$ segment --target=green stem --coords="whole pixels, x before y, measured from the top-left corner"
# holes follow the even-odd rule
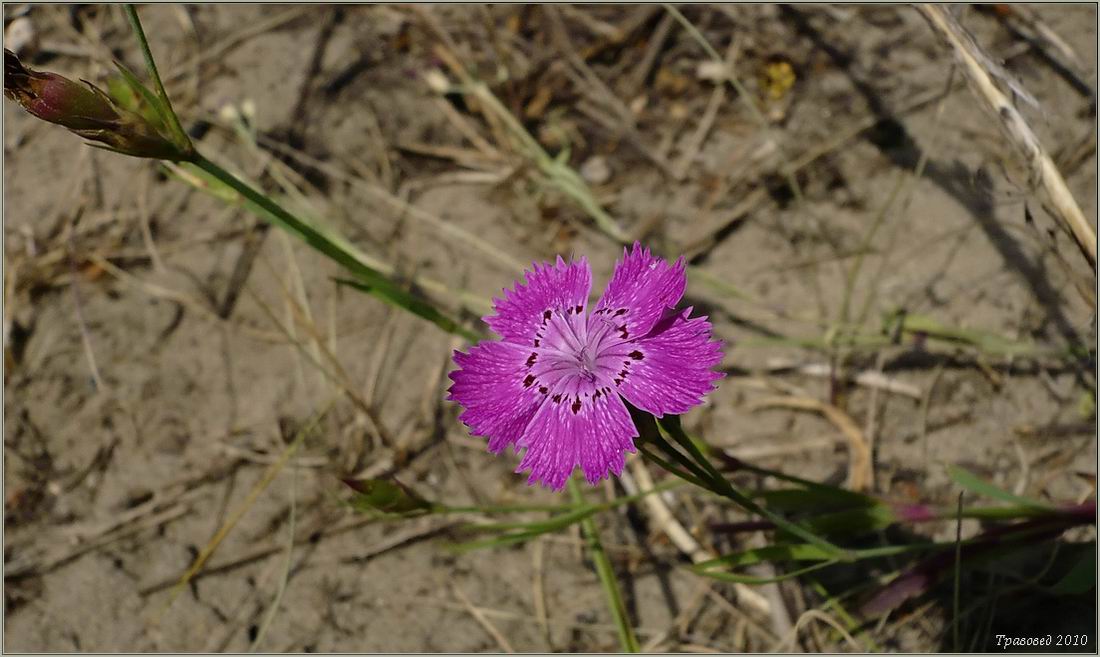
[[[640,652],[640,647],[629,621],[612,566],[602,546],[595,523],[589,516],[581,522],[581,528],[586,540],[602,586],[607,597],[609,607],[616,625],[621,646],[624,652],[636,653]],[[583,493],[576,480],[571,477],[568,484],[573,501],[579,505],[585,504]]]
[[[962,513],[964,492],[960,491],[957,504],[957,513],[955,551],[953,601],[952,627],[953,637],[953,646],[955,651],[959,651],[960,641],[960,627],[959,623],[960,605],[960,594],[962,551],[963,542],[961,538],[962,526]]]
[[[166,120],[177,144],[184,152],[189,154],[194,153],[194,148],[189,138],[173,108],[165,89],[157,68],[135,7],[131,4],[125,4],[124,10],[137,39],[145,61],[146,67],[153,82],[157,95],[163,106],[161,113]]]
[[[843,560],[851,557],[849,552],[819,537],[809,530],[766,509],[738,490],[712,465],[706,457],[683,431],[679,424],[679,416],[666,416],[656,422],[658,429],[656,442],[660,448],[672,457],[678,453],[667,441],[662,434],[667,433],[692,456],[691,457],[706,471],[699,477],[711,484],[708,487],[711,491],[729,499],[748,511],[764,517],[773,522],[777,527],[803,539],[833,556]],[[692,472],[699,473],[693,467]]]
[[[281,206],[202,155],[196,152],[194,165],[235,191],[254,209],[280,227],[298,236],[315,249],[321,252],[353,273],[369,281],[376,281],[381,274],[365,264],[346,246],[335,243],[333,239],[285,210]]]
[[[655,454],[644,446],[638,446],[639,452],[643,458],[655,464],[675,476],[704,490],[710,490],[708,484],[702,480],[677,468],[673,463]]]

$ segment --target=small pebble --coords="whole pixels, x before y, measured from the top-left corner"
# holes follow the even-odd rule
[[[583,179],[590,184],[599,185],[608,181],[611,175],[611,171],[606,159],[602,156],[596,155],[586,160],[580,167],[580,172]]]

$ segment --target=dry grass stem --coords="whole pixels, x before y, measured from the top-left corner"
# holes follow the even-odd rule
[[[486,632],[496,641],[500,649],[504,652],[513,655],[516,651],[505,637],[492,623],[479,607],[475,607],[458,585],[453,585],[452,590],[463,606]]]
[[[654,522],[655,528],[665,533],[673,544],[695,564],[714,558],[713,554],[705,549],[677,520],[660,494],[646,495],[643,500]],[[766,598],[753,588],[737,582],[734,587],[739,602],[760,615],[767,617],[771,615],[771,606]],[[639,458],[630,458],[630,471],[639,490],[652,490],[655,484],[643,460]]]
[[[1054,163],[1029,125],[1010,99],[1005,95],[994,81],[994,77],[1000,77],[991,72],[987,63],[992,61],[944,6],[921,4],[918,9],[932,27],[953,49],[974,92],[996,118],[1025,162],[1032,180],[1044,191],[1055,214],[1075,238],[1095,271],[1096,265],[1097,237],[1092,225],[1087,221]]]
[[[872,459],[869,445],[855,421],[845,412],[833,405],[808,397],[773,397],[752,401],[748,408],[753,411],[769,408],[787,408],[812,411],[822,414],[840,430],[848,440],[849,450],[849,462],[847,487],[854,491],[867,491],[874,483]]]

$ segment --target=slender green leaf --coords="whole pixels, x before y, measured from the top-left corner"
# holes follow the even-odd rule
[[[593,520],[589,517],[581,521],[581,529],[587,541],[590,554],[608,601],[608,606],[617,628],[621,647],[624,652],[633,653],[640,653],[640,647],[627,614],[626,607],[622,599],[617,580],[611,563],[601,544],[597,528]],[[571,477],[569,483],[571,495],[576,505],[584,504],[583,494],[577,480]]]
[[[514,530],[520,530],[535,535],[560,530],[591,516],[600,511],[600,507],[593,505],[587,505],[581,508],[568,512],[555,515],[548,519],[536,521],[526,521],[489,523],[466,526],[466,529],[480,533]]]
[[[747,566],[767,562],[810,561],[826,561],[831,560],[836,556],[814,544],[779,544],[752,549],[724,556],[701,562],[693,566],[693,570],[702,571],[709,570],[718,566],[733,567]]]
[[[764,577],[745,575],[724,571],[717,571],[709,570],[696,572],[701,575],[721,581],[751,585],[759,585],[779,582],[797,578],[809,573],[836,565],[842,561],[836,559],[830,559],[807,567],[770,577]]]
[[[960,486],[976,494],[1010,503],[1019,506],[1024,506],[1036,509],[1053,510],[1052,506],[1039,501],[1021,497],[1003,490],[985,481],[969,471],[957,465],[949,465],[947,469],[950,477]]]
[[[743,508],[771,520],[778,528],[832,553],[833,557],[846,558],[847,551],[814,534],[811,530],[790,521],[758,504],[735,488],[714,467],[682,429],[678,416],[668,415],[655,421],[658,428],[657,444],[672,457],[679,453],[669,445],[661,434],[666,433],[688,452],[698,464],[693,473],[701,466],[705,472],[701,473],[700,478],[711,483],[710,490],[733,501]]]
[[[468,531],[480,533],[497,531],[520,530],[515,532],[492,538],[457,544],[456,549],[464,551],[511,544],[528,540],[542,534],[561,530],[571,525],[584,520],[597,513],[632,503],[646,496],[664,491],[680,485],[679,481],[672,480],[655,486],[651,489],[626,496],[618,497],[610,501],[598,504],[585,504],[571,509],[565,506],[559,507],[565,511],[544,520],[491,523],[469,525],[463,528]],[[443,507],[439,510],[446,513],[459,511],[458,507]],[[461,511],[483,511],[477,508],[465,508]],[[530,510],[521,508],[517,510]]]
[[[1096,588],[1096,544],[1093,543],[1085,549],[1082,549],[1074,564],[1059,581],[1047,588],[1048,592],[1058,595],[1080,595]]]
[[[209,160],[199,155],[194,165],[184,165],[183,170],[201,180],[201,189],[227,202],[238,202],[251,212],[299,238],[346,269],[359,280],[355,283],[339,281],[365,291],[388,303],[428,320],[447,332],[459,335],[473,341],[480,339],[479,335],[465,328],[436,309],[428,302],[405,290],[382,273],[366,263],[366,258],[352,245],[339,235],[331,234],[292,214],[270,199]]]
[[[818,513],[835,509],[872,508],[883,505],[881,501],[865,495],[831,487],[816,487],[812,489],[801,488],[797,489],[785,489],[757,492],[752,497],[762,500],[772,511],[789,513],[806,512]]]
[[[918,334],[942,341],[969,345],[989,354],[1012,355],[1056,355],[1056,350],[1039,346],[1017,342],[993,333],[979,330],[958,328],[946,325],[930,317],[906,313],[894,312],[886,315],[883,325],[889,325],[900,320],[902,330],[911,334]]]
[[[428,302],[403,289],[392,282],[381,273],[377,273],[377,277],[374,281],[369,283],[343,279],[334,279],[338,284],[352,287],[380,299],[385,302],[405,310],[434,324],[445,332],[461,336],[475,343],[484,337],[464,327],[456,321],[446,315]]]
[[[121,87],[117,83],[108,87],[112,97],[117,100],[124,101],[119,104],[138,113],[155,124],[158,129],[166,133],[170,131],[167,111],[160,100],[126,67],[121,62],[115,61],[114,63],[121,76],[121,80],[132,95],[132,103],[136,106],[128,107],[124,104],[127,98],[121,95]]]
[[[353,508],[362,511],[371,511],[402,514],[431,511],[435,506],[404,485],[395,480],[371,479],[344,479],[344,483],[357,493],[350,502]]]
[[[882,529],[899,522],[900,518],[892,507],[886,504],[881,504],[871,507],[847,510],[831,513],[809,519],[805,522],[813,531],[826,536],[845,536],[850,537]]]
[[[194,154],[194,149],[188,136],[172,107],[170,99],[164,87],[141,24],[135,6],[131,4],[125,4],[124,9],[145,60],[147,70],[156,90],[154,106],[163,117],[165,125],[179,149],[189,154]]]

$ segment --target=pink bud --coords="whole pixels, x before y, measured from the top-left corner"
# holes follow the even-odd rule
[[[87,82],[79,83],[53,73],[34,71],[23,66],[14,53],[5,49],[4,78],[4,94],[37,118],[63,126],[81,137],[104,144],[109,149],[133,156],[175,160],[189,160],[189,153],[179,147],[159,129],[143,117],[117,105],[104,92]]]

